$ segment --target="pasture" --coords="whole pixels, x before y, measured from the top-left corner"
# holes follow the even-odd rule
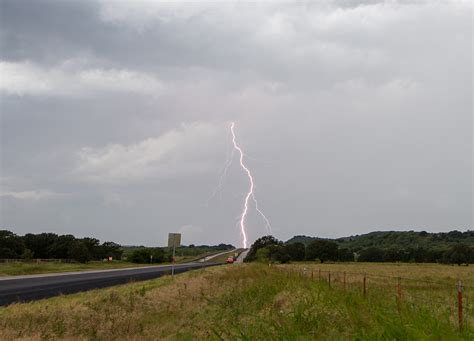
[[[253,340],[296,339],[362,339],[366,340],[389,339],[473,339],[473,295],[474,274],[470,268],[432,264],[327,264],[304,263],[285,265],[248,264],[221,266],[188,272],[174,277],[167,276],[153,280],[135,283],[0,308],[0,339],[26,338],[31,339],[55,338],[98,339],[104,340],[121,339],[237,339]],[[463,330],[458,329],[455,282],[459,278],[463,279]],[[397,299],[397,277],[401,277],[401,299]],[[362,285],[363,274],[367,277],[365,295]]]

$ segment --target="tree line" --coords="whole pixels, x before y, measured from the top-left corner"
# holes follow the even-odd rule
[[[412,231],[376,231],[364,234],[332,239],[325,239],[336,242],[340,248],[348,248],[356,252],[368,248],[373,247],[385,250],[388,249],[395,249],[399,250],[404,249],[410,249],[414,250],[420,248],[427,250],[446,251],[451,247],[460,243],[465,244],[470,246],[474,246],[474,231],[468,230],[463,232],[456,230],[445,232]],[[286,243],[300,242],[307,245],[312,241],[321,238],[298,235],[290,239]]]
[[[7,230],[0,230],[0,259],[21,259],[25,260],[36,259],[66,259],[84,263],[90,261],[107,259],[111,256],[113,260],[126,260],[135,263],[160,263],[172,261],[172,254],[170,249],[162,247],[124,246],[109,241],[102,243],[97,239],[93,238],[77,238],[72,235],[60,235],[52,233],[28,234],[21,236]],[[176,249],[176,255],[181,256],[195,256],[206,253],[229,250],[233,249],[234,245],[222,243],[218,245],[197,245],[181,246]]]
[[[334,241],[325,239],[313,239],[307,244],[293,241],[285,243],[272,236],[265,236],[256,240],[252,245],[245,260],[246,262],[257,261],[286,263],[292,261],[314,261],[318,260],[322,263],[328,261],[342,261],[346,262],[350,261],[371,262],[420,262],[456,264],[460,265],[474,263],[474,247],[463,243],[456,243],[445,249],[431,249],[420,247],[396,248],[392,247],[386,249],[374,247],[362,248],[354,249],[342,247]]]
[[[155,263],[172,262],[172,250],[168,248],[163,247],[125,246],[124,248],[124,258],[134,263]],[[224,244],[222,243],[217,245],[197,245],[191,244],[187,246],[183,245],[176,248],[176,256],[183,256],[185,257],[202,255],[202,254],[235,249],[234,246],[230,244]]]
[[[0,258],[13,259],[69,259],[80,262],[86,262],[94,260],[101,260],[109,257],[120,260],[123,252],[119,244],[112,242],[106,242],[100,243],[99,239],[91,238],[77,238],[72,235],[58,235],[54,233],[27,234],[20,236],[8,230],[0,230]]]

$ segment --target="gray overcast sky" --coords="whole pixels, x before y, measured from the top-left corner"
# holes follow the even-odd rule
[[[259,207],[271,221],[275,237],[285,240],[296,234],[335,237],[388,229],[439,231],[472,228],[473,194],[472,171],[472,56],[472,1],[343,1],[251,2],[51,1],[1,0],[0,64],[1,128],[1,226],[20,234],[48,231],[95,237],[127,244],[164,245],[168,232],[182,231],[184,244],[229,242],[240,246],[238,221],[249,182],[235,157],[220,192],[209,201],[231,148],[229,122],[236,121],[237,138],[247,155],[245,161],[254,174]],[[251,205],[247,222],[250,241],[266,233],[264,223]]]

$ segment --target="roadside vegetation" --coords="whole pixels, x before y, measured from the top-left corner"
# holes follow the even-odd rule
[[[222,266],[194,271],[178,275],[174,279],[168,276],[157,279],[23,304],[16,304],[0,309],[0,339],[88,338],[105,340],[138,338],[143,339],[216,339],[315,339],[319,340],[338,339],[459,339],[472,340],[474,336],[472,328],[472,307],[467,306],[464,329],[459,331],[456,321],[450,313],[450,306],[434,305],[435,300],[417,301],[404,300],[398,306],[394,296],[372,283],[365,298],[358,285],[348,286],[345,291],[335,284],[330,287],[325,281],[316,279],[302,272],[304,268],[321,266],[317,264],[284,265],[272,266],[255,263],[251,264]],[[442,265],[399,265],[357,264],[367,271],[418,276],[436,281],[459,276],[458,269],[468,269]],[[472,273],[465,272],[465,282],[473,283]],[[427,290],[417,293],[429,298],[433,291]],[[323,266],[337,266],[343,268],[344,264],[328,264]],[[466,288],[466,294],[471,303],[473,298]]]

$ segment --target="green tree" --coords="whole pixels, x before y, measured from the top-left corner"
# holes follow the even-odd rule
[[[297,242],[290,244],[286,244],[284,247],[286,252],[290,258],[291,261],[303,261],[305,258],[305,247],[304,243]]]
[[[142,248],[144,249],[139,249],[134,251],[131,256],[131,261],[135,263],[140,263],[144,264],[151,263],[162,263],[167,260],[169,259],[166,255],[165,251],[163,249],[159,248]]]
[[[68,253],[73,244],[76,239],[73,235],[59,235],[53,242],[49,247],[48,252],[50,258],[60,259],[64,259],[68,258]]]
[[[271,261],[284,264],[289,262],[291,258],[290,257],[286,249],[283,245],[271,245],[267,247],[269,250],[269,256]]]
[[[266,263],[269,261],[270,257],[270,251],[268,247],[264,247],[258,249],[255,256],[255,260],[259,262]]]
[[[252,245],[244,261],[246,262],[250,262],[256,260],[256,255],[258,250],[265,247],[273,245],[282,245],[283,243],[274,237],[270,235],[267,235],[256,240]]]
[[[150,252],[145,249],[137,249],[139,250],[134,250],[130,258],[130,261],[134,263],[150,263]]]
[[[398,250],[394,248],[390,248],[390,249],[385,250],[383,256],[383,261],[388,262],[398,262],[402,260],[401,253],[400,255],[400,250]]]
[[[7,230],[0,230],[0,258],[20,258],[23,253],[25,247],[22,238],[18,236],[12,232]]]
[[[104,255],[103,257],[100,246],[100,241],[98,240],[99,239],[86,237],[87,238],[84,238],[80,239],[85,246],[87,247],[89,254],[90,258],[93,259],[98,260],[103,259]]]
[[[306,249],[306,259],[314,261],[314,260],[319,259],[321,263],[328,261],[337,260],[338,252],[338,245],[334,242],[326,240],[315,240],[310,243]]]
[[[58,240],[58,235],[53,233],[48,233],[34,234],[28,233],[23,238],[26,248],[30,249],[33,253],[35,258],[54,258],[54,255],[51,254],[51,248],[54,243]]]
[[[338,249],[338,253],[337,260],[340,261],[345,262],[349,262],[354,261],[354,254],[350,249],[344,248],[340,248]]]
[[[474,252],[472,248],[465,244],[463,244],[459,243],[459,244],[454,245],[451,249],[446,252],[445,257],[449,263],[461,265],[461,264],[465,264],[468,265],[468,264],[473,262],[474,260]]]
[[[359,256],[358,261],[363,262],[383,262],[384,260],[384,251],[381,249],[374,247],[370,247],[361,251]]]
[[[100,246],[101,252],[101,258],[105,258],[112,257],[113,259],[120,260],[123,252],[123,250],[121,250],[121,246],[119,244],[112,242],[105,242]]]
[[[76,239],[72,244],[68,252],[68,258],[75,260],[82,263],[85,263],[91,260],[92,258],[90,254],[89,250],[85,242],[82,240]]]
[[[27,260],[31,260],[33,257],[33,252],[30,250],[26,248],[25,248],[21,256],[22,259]]]

